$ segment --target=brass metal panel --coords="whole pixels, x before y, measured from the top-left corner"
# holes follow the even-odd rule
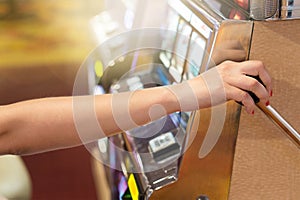
[[[191,132],[190,138],[194,138],[190,146],[184,155],[179,175],[179,178],[177,182],[154,192],[150,199],[152,200],[171,199],[195,199],[201,195],[207,195],[210,200],[221,200],[228,199],[232,171],[235,146],[238,130],[240,115],[240,106],[234,102],[230,102],[225,105],[227,109],[226,112],[226,116],[221,135],[216,145],[210,153],[205,158],[199,158],[199,151],[210,124],[212,120],[221,121],[222,116],[211,119],[211,109],[204,109],[197,112],[194,125]],[[227,22],[225,21],[221,26],[216,39],[216,43],[214,48],[216,53],[225,41],[238,41],[244,49],[247,56],[250,43],[250,39],[252,31],[252,22],[242,22],[234,21]]]
[[[261,199],[282,199],[297,200],[300,196],[300,152],[296,145],[287,138],[276,125],[275,125],[257,108],[253,117],[242,111],[235,157],[230,195],[230,199],[234,200]],[[299,133],[300,127],[300,123],[299,119],[300,113],[300,58],[299,54],[300,48],[300,20],[292,20],[288,21],[255,22],[252,42],[250,54],[250,59],[263,60],[273,79],[274,96],[271,100],[272,106],[276,108]]]
[[[200,129],[191,132],[195,135],[189,137],[195,137],[184,156],[179,175],[179,180],[172,184],[159,190],[154,192],[150,199],[152,200],[171,199],[194,199],[204,194],[208,196],[210,200],[227,199],[229,191],[230,179],[232,168],[234,152],[235,140],[238,128],[240,110],[240,106],[233,102],[232,102],[227,105],[226,120],[221,136],[215,147],[205,158],[201,159],[199,157],[199,151],[211,120],[211,109],[204,109],[198,112],[195,117],[195,128],[199,123]]]

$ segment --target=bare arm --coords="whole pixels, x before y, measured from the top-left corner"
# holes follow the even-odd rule
[[[84,118],[84,111],[76,114],[83,117],[83,121],[76,123],[74,119],[74,102],[84,102],[81,106],[83,110],[86,105],[86,99],[94,98],[91,96],[84,96],[80,97],[70,97],[48,98],[26,101],[6,106],[0,107],[0,126],[0,153],[27,154],[34,153],[75,146],[82,143],[76,128],[80,129],[81,123],[89,127],[94,125],[89,121],[89,117]],[[179,109],[174,95],[165,87],[155,88],[133,92],[128,105],[130,108],[130,114],[137,125],[143,124],[151,120],[148,111],[152,105],[157,104],[163,105],[168,113],[174,112]],[[91,132],[86,132],[86,135],[93,134],[93,138],[89,137],[89,141],[94,140],[120,132],[122,127],[119,127],[114,118],[112,107],[113,94],[101,95],[95,97],[95,114],[103,131],[102,134],[100,129],[96,130],[91,130]],[[154,117],[157,119],[166,113],[162,113],[162,114]],[[120,101],[127,101],[125,99]]]
[[[271,80],[262,63],[254,61],[240,63],[228,62],[223,63],[216,68],[196,78],[174,86],[152,88],[128,93],[99,95],[95,97],[90,96],[49,98],[27,101],[0,107],[0,154],[5,154],[9,153],[18,154],[28,154],[75,146],[87,142],[98,139],[105,136],[109,136],[159,118],[170,113],[181,110],[194,110],[211,106],[231,99],[242,102],[245,106],[248,113],[252,113],[255,104],[250,96],[245,90],[249,90],[255,93],[264,103],[268,101],[271,90]],[[246,74],[253,75],[259,75],[266,86],[266,88],[253,78],[246,76]],[[95,124],[90,124],[94,117],[99,126],[93,127]],[[217,101],[212,101],[212,97],[216,97]],[[224,92],[224,100],[222,98],[221,92]]]

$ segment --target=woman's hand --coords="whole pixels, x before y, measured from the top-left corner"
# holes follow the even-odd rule
[[[255,105],[254,101],[250,95],[247,91],[253,92],[261,101],[267,105],[269,104],[269,98],[272,94],[271,78],[266,69],[264,65],[261,61],[250,61],[238,62],[226,61],[204,73],[198,77],[189,81],[192,88],[197,88],[196,84],[205,82],[206,87],[211,99],[208,105],[208,101],[200,102],[198,99],[199,105],[199,107],[206,107],[222,103],[228,100],[234,100],[242,103],[245,107],[247,112],[253,115]],[[262,80],[263,84],[254,78],[249,76],[258,76]],[[197,94],[199,99],[202,100],[201,93],[197,92],[200,89],[196,89]],[[200,104],[205,103],[205,106]],[[203,90],[202,93],[203,96]]]

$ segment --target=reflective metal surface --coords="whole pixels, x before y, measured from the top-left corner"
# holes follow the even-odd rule
[[[219,0],[210,1],[202,0],[175,0],[168,2],[173,12],[168,29],[181,33],[161,40],[162,45],[173,51],[181,53],[181,58],[169,51],[162,51],[158,53],[158,59],[167,75],[158,85],[177,83],[189,79],[226,60],[241,61],[247,59],[250,51],[254,22],[248,19],[253,18],[261,20],[272,16],[273,11],[267,9],[277,7],[274,1],[251,2],[237,5]],[[181,159],[160,170],[137,174],[136,180],[142,182],[141,186],[147,197],[155,190],[150,199],[200,199],[207,198],[212,200],[229,199],[230,193],[238,199],[246,192],[247,188],[242,190],[231,190],[234,165],[234,158],[239,159],[240,154],[235,154],[238,132],[249,131],[252,135],[257,128],[257,124],[261,119],[261,115],[255,121],[255,118],[247,119],[245,123],[251,127],[239,129],[241,107],[234,102],[230,102],[214,109],[221,110],[226,108],[225,121],[224,125],[219,123],[222,116],[213,116],[213,109],[205,109],[192,113],[189,121],[185,121],[187,133],[178,134],[182,140],[178,140],[181,146],[180,151],[189,145],[181,163]],[[170,148],[167,155],[160,156],[160,148],[152,145],[170,136],[170,132],[162,132],[146,140],[131,138],[130,134],[149,134],[151,130],[151,124],[140,129],[117,136],[124,148],[136,155],[129,159],[121,155],[117,159],[123,165],[123,173],[128,177],[125,169],[133,164],[125,166],[128,160],[134,159],[133,166],[147,170],[152,167],[151,163],[160,162],[172,154],[177,155],[177,145],[173,146],[176,140],[171,138]],[[139,74],[132,70],[127,77],[122,73],[114,78],[115,80],[106,84],[105,79],[101,79],[104,89],[119,92],[144,88]],[[265,114],[269,116],[299,145],[299,135],[271,106],[265,107],[261,106]],[[210,124],[214,124],[221,131],[219,140],[214,141],[216,145],[212,149],[210,153],[203,157],[199,156],[199,151],[205,140]],[[242,151],[247,152],[241,157],[246,160],[242,163],[260,163],[252,167],[259,166],[266,167],[262,163],[266,158],[260,160],[260,155],[266,152],[255,149],[255,157],[247,160],[247,153],[251,148],[248,141],[242,140]],[[274,135],[268,136],[266,141],[258,141],[254,138],[249,139],[254,143],[258,142],[263,150],[266,143],[275,144],[286,153],[285,144],[280,139],[280,143],[274,142]],[[138,155],[144,151],[148,151],[153,154],[149,158]],[[244,186],[239,184],[241,179],[245,182],[239,173],[237,184],[234,184],[234,189]],[[158,73],[147,65],[149,70],[144,74],[151,75]],[[238,163],[234,168],[239,172],[242,165]],[[116,61],[117,66],[124,65],[124,61]],[[246,172],[251,173],[252,169],[246,167]],[[256,5],[260,10],[250,10]],[[265,190],[256,187],[254,191]],[[202,49],[196,48],[198,43]],[[121,73],[117,69],[114,73]],[[251,179],[251,175],[244,178]],[[270,130],[261,127],[265,131]],[[298,163],[294,160],[290,163]],[[272,5],[271,8],[265,5]],[[196,59],[201,57],[201,61]],[[207,52],[203,53],[204,48]],[[179,181],[175,182],[179,177]]]
[[[250,17],[253,19],[258,20],[262,20],[273,17],[276,13],[278,10],[279,4],[278,0],[251,0],[250,3]]]
[[[189,147],[183,158],[182,167],[181,165],[178,181],[172,184],[154,192],[150,199],[156,200],[163,199],[196,199],[200,197],[207,197],[212,200],[227,199],[229,195],[231,178],[235,148],[235,144],[238,132],[238,126],[241,107],[234,102],[231,102],[214,109],[222,110],[226,106],[226,118],[224,126],[219,123],[222,116],[214,117],[212,109],[204,109],[196,112],[193,126],[191,127],[188,144]],[[221,16],[213,18],[214,14],[195,4],[188,4],[191,2],[185,2],[188,7],[194,11],[194,16],[206,26],[211,27],[212,33],[209,38],[209,42],[206,64],[206,69],[213,67],[217,64],[224,61],[220,55],[226,55],[224,59],[237,60],[245,60],[249,52],[250,41],[253,23],[250,21],[222,20]],[[209,154],[202,158],[198,155],[202,146],[210,124],[214,124],[216,129],[220,127],[222,132],[218,141]],[[194,26],[194,24],[190,24],[193,30],[199,34],[198,30],[200,26]],[[242,52],[237,55],[236,53],[238,49]],[[209,21],[210,17],[215,20]]]
[[[244,20],[248,19],[255,20],[266,20],[291,19],[300,18],[300,0],[193,0],[193,2],[203,5],[207,5],[223,16],[228,19],[235,19]]]

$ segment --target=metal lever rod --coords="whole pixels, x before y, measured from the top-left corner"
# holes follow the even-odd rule
[[[256,104],[258,108],[264,112],[275,124],[279,126],[288,137],[290,139],[295,143],[298,148],[300,148],[300,135],[285,119],[271,106],[270,105],[266,106],[259,102],[259,103]]]

